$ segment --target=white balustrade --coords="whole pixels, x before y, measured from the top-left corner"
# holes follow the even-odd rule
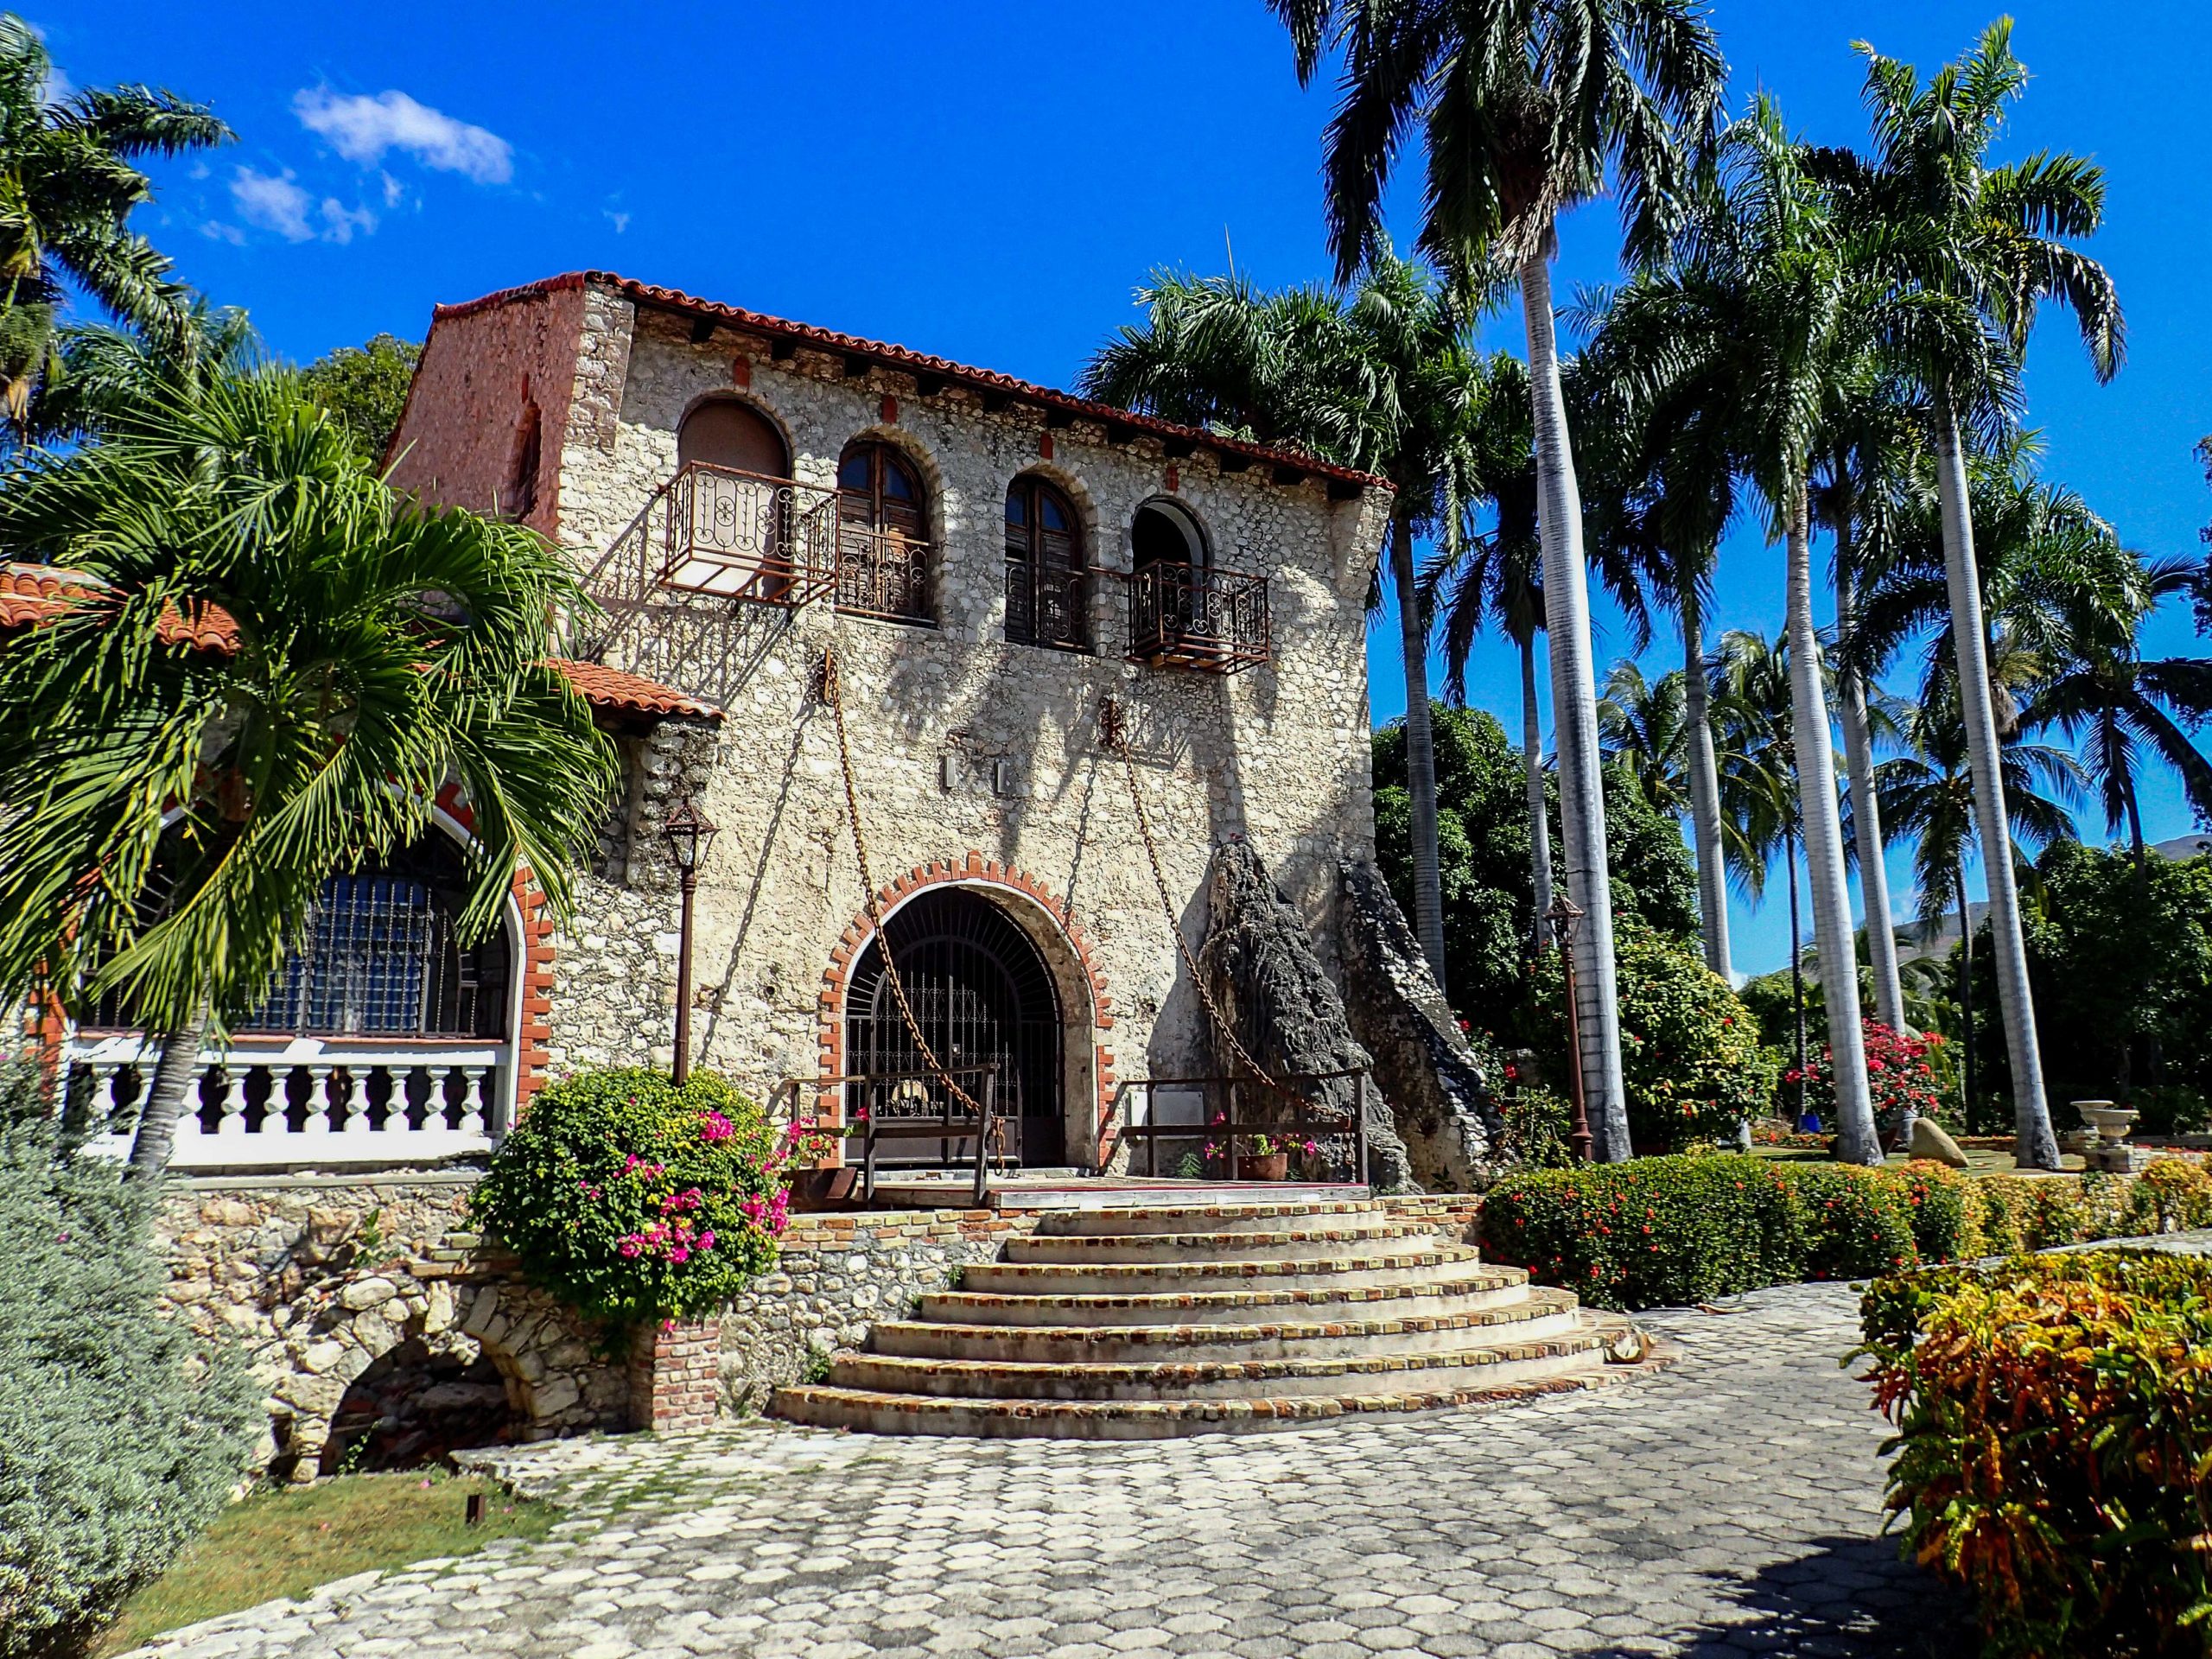
[[[180,1170],[425,1165],[490,1148],[503,1127],[512,1069],[505,1045],[490,1041],[242,1039],[227,1050],[208,1050],[191,1079],[180,1112],[172,1166]],[[134,1035],[84,1033],[71,1040],[67,1055],[73,1096],[94,1146],[120,1156],[127,1154],[158,1050]]]

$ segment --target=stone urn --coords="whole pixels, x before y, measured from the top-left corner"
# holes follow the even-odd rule
[[[1243,1154],[1238,1160],[1239,1178],[1244,1180],[1257,1182],[1281,1182],[1287,1179],[1289,1159],[1287,1152],[1262,1155]]]
[[[2071,1103],[2086,1125],[2096,1132],[2101,1142],[2117,1146],[2125,1141],[2139,1114],[2135,1109],[2119,1106],[2108,1100],[2083,1100]]]

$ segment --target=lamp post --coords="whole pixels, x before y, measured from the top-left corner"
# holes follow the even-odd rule
[[[1569,1051],[1569,1082],[1572,1117],[1570,1144],[1576,1160],[1586,1163],[1592,1160],[1594,1141],[1586,1114],[1583,1060],[1580,1049],[1579,1007],[1573,945],[1576,926],[1585,913],[1560,890],[1544,917],[1560,950],[1565,982]]]
[[[661,830],[680,876],[681,909],[672,1081],[680,1087],[687,1081],[690,1067],[690,1030],[692,995],[692,955],[694,906],[698,874],[717,828],[688,797],[677,802],[664,816]]]

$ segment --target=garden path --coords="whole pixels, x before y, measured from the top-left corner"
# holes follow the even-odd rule
[[[493,1454],[518,1487],[572,1510],[550,1539],[326,1586],[304,1603],[281,1602],[170,1634],[142,1652],[174,1659],[513,1654],[539,1659],[742,1654],[759,1659],[930,1659],[946,1653],[1099,1659],[1129,1654],[1529,1659],[1577,1654],[1951,1656],[1974,1651],[1961,1607],[1880,1536],[1883,1425],[1841,1358],[1855,1340],[1856,1297],[1841,1286],[1789,1286],[1697,1311],[1653,1312],[1642,1321],[1683,1351],[1678,1367],[1630,1387],[1496,1408],[1306,1431],[1132,1445],[874,1438],[758,1422],[696,1434],[559,1442]]]

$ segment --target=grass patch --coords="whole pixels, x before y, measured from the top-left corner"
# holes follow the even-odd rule
[[[93,1651],[97,1656],[122,1653],[167,1630],[277,1599],[302,1597],[317,1586],[372,1569],[395,1568],[423,1559],[467,1554],[496,1537],[543,1538],[560,1515],[549,1504],[517,1498],[487,1480],[419,1472],[345,1476],[305,1488],[257,1492],[226,1510],[162,1577],[136,1593]],[[474,1529],[466,1523],[466,1500],[477,1492],[486,1497],[485,1520]]]

